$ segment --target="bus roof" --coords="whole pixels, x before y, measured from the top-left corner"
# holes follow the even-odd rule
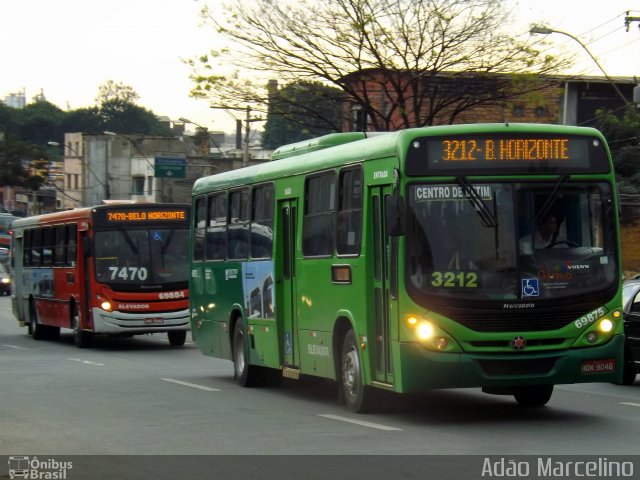
[[[342,165],[392,156],[405,149],[414,138],[428,136],[492,133],[561,133],[569,135],[582,135],[595,136],[603,140],[602,134],[595,128],[545,124],[505,123],[486,123],[484,124],[462,124],[424,127],[401,130],[393,132],[356,132],[332,134],[279,147],[272,156],[272,161],[229,171],[198,179],[193,186],[193,195],[210,191],[215,188],[224,188],[273,180],[286,175],[304,174],[319,170],[337,167]]]

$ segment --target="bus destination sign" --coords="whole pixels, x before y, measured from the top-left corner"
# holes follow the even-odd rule
[[[407,170],[410,175],[425,175],[436,172],[442,174],[448,171],[455,174],[484,173],[494,170],[501,172],[552,172],[573,171],[608,172],[608,164],[604,146],[598,138],[585,136],[544,134],[479,134],[477,135],[459,135],[444,137],[425,137],[415,139],[410,145],[407,157]]]
[[[182,209],[176,210],[166,209],[168,210],[115,210],[106,212],[106,223],[124,223],[154,221],[183,221],[187,220],[186,211]]]
[[[443,139],[439,141],[442,152],[442,161],[476,161],[480,160],[493,161],[570,161],[569,138],[529,139],[524,138],[496,139],[487,138],[483,139]]]

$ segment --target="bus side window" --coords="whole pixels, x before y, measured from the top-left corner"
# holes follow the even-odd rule
[[[226,250],[226,198],[224,192],[208,197],[208,213],[206,233],[206,258],[209,260],[221,260],[225,258]]]
[[[270,258],[272,254],[273,238],[274,191],[273,185],[254,187],[252,194],[251,243],[251,258]]]
[[[42,230],[42,266],[52,266],[53,255],[54,239],[54,231],[53,227],[44,227]]]
[[[228,244],[227,257],[230,259],[245,259],[248,257],[249,237],[249,230],[248,225],[249,217],[248,213],[249,209],[249,200],[248,189],[243,189],[229,193],[229,198],[228,227],[227,232]]]
[[[41,228],[34,228],[31,232],[32,236],[31,241],[31,266],[35,266],[37,267],[41,266],[41,262],[42,254],[41,250],[42,244],[42,232]]]
[[[67,234],[67,239],[65,261],[66,266],[75,267],[76,263],[77,251],[77,227],[74,223],[66,226]]]
[[[303,222],[303,235],[302,248],[304,256],[332,256],[334,247],[335,215],[336,182],[335,173],[331,171],[317,176],[307,178],[305,192],[305,212]]]
[[[28,229],[24,230],[23,237],[23,266],[31,266],[31,254],[32,234],[32,230]]]
[[[337,254],[359,254],[360,250],[362,223],[362,169],[358,167],[343,170],[340,174],[339,194],[340,194],[337,218],[336,247]]]
[[[65,262],[65,253],[66,235],[65,226],[56,226],[54,230],[55,235],[54,244],[54,266],[63,266]]]
[[[207,209],[206,208],[206,197],[198,197],[195,202],[195,215],[193,215],[194,229],[193,261],[204,260],[205,246],[204,239],[205,233]]]

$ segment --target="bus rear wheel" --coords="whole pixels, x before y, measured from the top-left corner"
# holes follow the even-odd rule
[[[169,342],[171,346],[183,346],[186,340],[186,331],[182,330],[184,331],[171,331],[167,332]]]
[[[41,340],[45,338],[46,334],[45,330],[45,326],[38,323],[37,314],[35,304],[31,301],[29,308],[29,321],[30,319],[29,328],[29,332],[34,340]]]
[[[355,334],[353,330],[349,330],[345,336],[342,348],[340,367],[340,376],[342,395],[346,402],[347,407],[352,411],[356,413],[363,413],[369,411],[371,407],[371,402],[372,392],[370,388],[364,385],[358,350],[358,346]]]
[[[245,335],[245,331],[242,319],[240,317],[236,322],[234,327],[233,340],[232,346],[233,346],[234,380],[240,385],[244,387],[248,387],[255,386],[258,381],[259,372],[257,367],[250,365],[248,345]]]
[[[519,405],[526,407],[541,407],[547,404],[551,397],[553,392],[553,385],[536,385],[532,386],[526,386],[516,387],[514,391],[514,396]]]

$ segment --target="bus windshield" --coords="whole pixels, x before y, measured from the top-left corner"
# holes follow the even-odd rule
[[[568,183],[564,177],[555,182],[528,182],[510,183],[478,182],[468,183],[478,195],[471,195],[463,182],[444,184],[414,184],[409,187],[409,219],[406,240],[407,281],[412,298],[426,306],[428,301],[452,305],[462,300],[493,301],[561,300],[586,295],[612,287],[616,280],[615,234],[611,187],[606,183]]]
[[[123,287],[139,287],[143,289],[152,286],[176,284],[174,288],[186,288],[183,284],[188,283],[188,263],[187,258],[188,230],[165,228],[131,229],[115,229],[95,232],[94,251],[96,281],[108,284],[114,288]]]

